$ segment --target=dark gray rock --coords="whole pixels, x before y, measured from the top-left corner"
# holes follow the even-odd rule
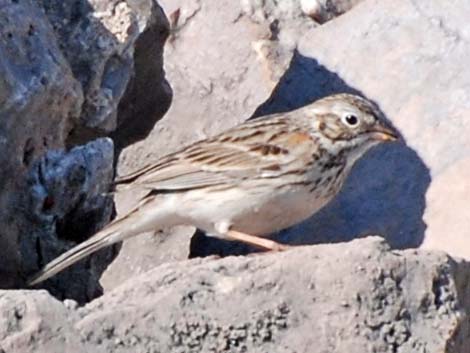
[[[158,3],[152,0],[117,1],[83,0],[68,2],[58,0],[41,0],[40,2],[56,33],[62,50],[68,61],[75,76],[81,84],[85,98],[79,119],[75,124],[67,143],[71,144],[84,143],[94,138],[114,132],[119,145],[124,145],[143,137],[153,125],[167,110],[171,101],[171,90],[164,77],[163,66],[163,45],[169,33],[168,22]],[[125,124],[119,131],[115,131],[120,124]]]
[[[168,35],[168,22],[157,2],[152,0],[108,1],[4,1],[0,1],[0,75],[0,142],[1,154],[0,219],[0,288],[23,287],[25,277],[71,246],[91,235],[109,221],[113,210],[112,199],[102,193],[107,192],[114,173],[113,169],[114,149],[111,140],[100,140],[84,145],[100,136],[113,134],[118,150],[130,142],[143,137],[168,108],[171,98],[171,90],[164,76],[163,65],[163,45]],[[43,286],[59,297],[72,297],[82,303],[102,293],[97,280],[105,265],[109,263],[115,251],[109,249]]]
[[[19,202],[25,191],[25,176],[34,161],[48,150],[62,147],[71,127],[71,120],[78,118],[83,100],[82,92],[57,44],[54,33],[40,9],[30,1],[13,1],[1,0],[0,5],[0,80],[0,162],[1,166],[0,171],[0,241],[1,254],[0,259],[0,288],[18,286],[22,257],[19,247],[20,226],[23,221],[20,210],[28,206]]]
[[[23,273],[30,274],[40,268],[63,252],[92,235],[108,223],[114,210],[112,197],[107,194],[113,175],[113,142],[105,138],[91,142],[86,145],[73,148],[70,152],[58,151],[50,151],[33,165],[28,176],[28,188],[25,203],[29,206],[25,211],[26,221],[24,227],[26,236],[20,237],[21,251],[23,258]],[[97,256],[86,259],[78,266],[74,266],[72,271],[67,271],[41,285],[59,298],[73,298],[81,302],[86,302],[102,293],[98,280],[102,270],[111,260],[114,253],[112,248],[101,251]]]

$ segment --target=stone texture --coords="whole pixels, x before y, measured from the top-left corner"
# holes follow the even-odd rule
[[[83,99],[82,92],[56,42],[54,34],[41,10],[28,1],[17,2],[2,0],[0,4],[0,142],[0,162],[2,166],[0,170],[0,226],[0,247],[2,251],[0,258],[0,287],[10,287],[19,284],[19,271],[21,267],[22,258],[19,248],[19,228],[22,221],[21,211],[25,206],[19,200],[25,185],[27,172],[33,162],[48,150],[61,147],[71,127],[70,120],[78,117]]]
[[[300,0],[301,10],[302,8],[303,13],[307,15],[319,23],[324,23],[338,16],[343,14],[348,11],[363,0]]]
[[[233,1],[172,0],[160,2],[170,20],[171,32],[165,51],[165,71],[174,93],[173,102],[165,117],[157,123],[146,139],[122,149],[117,166],[117,173],[122,174],[134,170],[192,142],[212,135],[248,119],[259,105],[267,99],[290,62],[299,34],[317,25],[312,20],[303,15],[297,2],[286,2],[275,7],[275,2]],[[188,228],[184,235],[181,229],[176,237],[159,235],[167,241],[153,240],[153,234],[142,235],[141,239],[135,238],[124,243],[121,251],[125,256],[119,256],[105,274],[102,282],[105,289],[109,289],[122,282],[121,278],[133,275],[158,264],[187,257],[190,238],[195,230]],[[135,195],[126,195],[116,199],[117,211],[129,209],[135,200]],[[179,248],[168,252],[173,246],[164,242],[170,242]],[[132,258],[137,259],[135,265],[131,265]]]
[[[358,163],[342,192],[330,205],[302,224],[274,236],[277,240],[288,243],[303,244],[344,241],[370,234],[380,234],[395,248],[424,246],[443,249],[459,256],[470,256],[467,243],[470,216],[465,206],[468,201],[466,170],[469,146],[465,114],[468,110],[466,67],[468,24],[462,16],[467,10],[468,4],[461,0],[452,6],[436,1],[420,4],[410,1],[324,2],[338,9],[357,5],[348,13],[319,27],[301,15],[301,4],[294,2],[270,2],[244,1],[231,3],[189,0],[162,3],[173,25],[166,57],[168,76],[174,87],[175,100],[166,117],[158,123],[147,139],[128,148],[121,156],[117,172],[122,173],[142,165],[197,139],[211,135],[248,117],[290,110],[329,94],[345,91],[362,94],[376,101],[391,121],[402,132],[405,142],[379,147]],[[191,256],[214,254],[237,254],[252,251],[245,246],[197,236],[192,242]],[[246,68],[247,76],[231,88],[225,84],[228,77],[237,78],[237,68]],[[146,246],[152,241],[132,240],[128,244],[140,260],[139,246],[130,246],[132,241],[145,243],[141,254],[152,253]],[[148,261],[164,262],[165,258],[156,246]],[[272,84],[279,79],[274,91],[268,98],[266,82]],[[213,87],[208,95],[200,94],[205,79],[205,87]],[[111,288],[118,283],[111,280],[104,287]],[[124,268],[133,268],[127,265],[118,267],[120,277]],[[231,105],[222,104],[229,96]],[[450,224],[455,231],[448,235]],[[268,76],[259,73],[267,69]]]
[[[66,352],[81,353],[86,351],[74,329],[72,317],[76,316],[75,312],[66,308],[63,303],[53,298],[45,291],[0,291],[0,352],[24,352],[53,353]]]
[[[78,310],[70,300],[63,305],[41,291],[8,291],[0,294],[0,347],[11,353],[33,350],[39,352],[205,352],[312,352],[312,346],[315,352],[398,352],[402,353],[465,352],[469,344],[470,270],[468,263],[453,260],[444,254],[413,250],[391,251],[380,238],[367,238],[343,244],[298,248],[282,253],[245,257],[231,257],[220,260],[194,260],[161,266],[133,279]]]
[[[93,138],[114,132],[119,125],[126,124],[123,133],[115,132],[119,144],[124,144],[140,135],[144,134],[144,128],[153,123],[168,109],[171,97],[171,91],[164,77],[162,66],[162,48],[168,33],[168,23],[161,9],[155,1],[147,0],[122,1],[118,0],[80,0],[72,3],[59,0],[41,0],[40,2],[57,35],[60,46],[83,90],[85,99],[80,116],[68,138],[68,144],[83,143]],[[136,131],[135,121],[139,122],[141,131]],[[145,90],[146,96],[136,99]],[[148,99],[152,101],[153,106],[149,107]]]
[[[0,144],[3,167],[0,173],[2,181],[0,189],[0,245],[3,249],[0,258],[0,288],[24,287],[24,278],[66,249],[89,236],[109,221],[113,211],[112,200],[106,193],[114,173],[114,148],[119,149],[147,134],[150,128],[167,110],[171,100],[171,90],[164,76],[163,65],[163,45],[169,33],[168,21],[158,3],[152,0],[106,1],[59,1],[51,0],[29,1],[0,1]],[[84,262],[73,270],[43,285],[58,297],[71,297],[81,302],[88,301],[102,292],[97,280],[104,267],[116,253],[115,249],[107,249],[92,259]],[[117,147],[108,139],[94,140],[103,135],[112,135]]]
[[[188,258],[190,254],[190,250],[189,246],[191,237],[194,231],[193,227],[178,227],[175,229],[143,234],[129,241],[122,243],[118,256],[106,269],[99,280],[99,282],[105,292],[110,290],[126,281],[131,277],[148,271],[156,267],[161,264],[172,263]]]
[[[293,229],[285,239],[296,239],[300,242],[311,242],[316,240],[301,235],[315,233],[319,240],[347,239],[352,236],[370,233],[383,235],[396,247],[422,246],[443,249],[455,255],[469,257],[470,215],[466,206],[470,182],[467,176],[470,156],[470,127],[467,116],[470,109],[469,76],[466,69],[469,50],[470,26],[464,15],[470,10],[470,4],[463,0],[449,4],[438,1],[417,2],[409,0],[385,1],[371,0],[359,5],[345,15],[305,35],[299,42],[299,53],[294,64],[303,67],[303,81],[296,79],[295,71],[281,83],[277,93],[283,105],[286,98],[284,92],[297,91],[288,98],[292,105],[301,104],[322,94],[340,89],[359,91],[378,102],[385,113],[402,134],[406,144],[386,147],[373,152],[359,164],[339,198],[331,205],[305,224]],[[296,87],[306,87],[305,82],[320,82],[313,88],[300,91]]]
[[[24,204],[29,205],[26,214],[26,222],[22,224],[20,241],[23,258],[23,273],[32,273],[68,249],[92,235],[109,222],[114,210],[112,197],[107,194],[113,175],[113,143],[109,138],[103,138],[72,149],[68,152],[60,151],[50,151],[33,165],[28,176]],[[111,261],[116,252],[108,248],[85,260],[78,266],[57,276],[41,285],[59,298],[73,298],[83,303],[103,293],[98,280],[105,265]]]

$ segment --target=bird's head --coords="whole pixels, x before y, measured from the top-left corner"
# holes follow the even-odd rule
[[[373,146],[379,143],[389,141],[394,141],[398,139],[398,134],[384,119],[383,115],[374,103],[364,98],[350,94],[336,94],[316,101],[309,108],[309,114],[313,119],[310,124],[313,130],[312,133],[319,137],[326,143],[330,145],[330,149],[337,150],[342,150],[346,149],[352,151],[351,156],[355,161],[358,158]]]

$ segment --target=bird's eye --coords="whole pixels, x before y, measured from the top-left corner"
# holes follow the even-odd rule
[[[359,123],[359,119],[356,115],[352,114],[348,114],[344,116],[343,117],[343,123],[344,123],[349,126],[354,127],[358,125]]]

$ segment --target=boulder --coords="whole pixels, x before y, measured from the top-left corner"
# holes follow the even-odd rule
[[[171,90],[164,76],[162,52],[164,44],[169,32],[167,19],[157,2],[152,0],[129,1],[107,0],[80,0],[72,3],[59,0],[41,0],[40,2],[56,34],[61,50],[83,90],[84,99],[79,118],[67,139],[68,145],[87,142],[94,138],[113,133],[115,141],[120,147],[143,137],[168,108],[171,100]]]
[[[23,203],[29,206],[25,213],[26,221],[22,225],[21,249],[23,257],[23,273],[30,274],[42,267],[49,261],[95,233],[110,221],[114,211],[112,197],[107,193],[113,176],[113,142],[108,138],[102,138],[82,146],[78,146],[68,151],[50,151],[33,165],[27,176],[27,186]],[[85,259],[71,269],[40,285],[41,288],[46,288],[58,298],[73,298],[82,303],[86,302],[102,294],[102,289],[99,283],[101,273],[116,254],[116,249],[108,248],[101,251],[96,255]]]
[[[0,1],[0,103],[0,140],[2,161],[0,196],[0,245],[2,249],[0,260],[0,288],[12,288],[24,286],[24,279],[60,253],[88,237],[109,221],[114,211],[111,197],[107,193],[114,174],[114,161],[121,148],[145,136],[156,121],[161,118],[171,102],[171,90],[164,76],[163,65],[163,45],[169,33],[168,21],[158,3],[152,0],[132,1],[104,1],[82,0],[70,2],[50,0],[28,1]],[[97,278],[116,253],[115,249],[107,249],[76,267],[74,271],[42,285],[60,298],[70,297],[84,303],[102,292]],[[111,135],[113,140],[96,138]],[[74,274],[81,279],[75,282]]]
[[[129,278],[125,283],[80,309],[70,300],[62,304],[42,291],[0,291],[0,346],[6,352],[119,352],[331,352],[397,352],[458,353],[465,352],[470,343],[468,319],[470,308],[470,268],[467,262],[453,259],[443,253],[420,250],[393,251],[379,238],[368,238],[341,244],[300,247],[281,253],[244,257],[228,257],[220,260],[198,259],[160,266],[140,276]]]
[[[450,6],[437,1],[418,4],[406,0],[394,1],[370,1],[358,4],[349,12],[321,26],[299,26],[300,31],[292,35],[293,41],[270,40],[271,45],[293,52],[292,58],[270,97],[257,108],[252,117],[294,109],[329,94],[344,92],[361,94],[376,101],[392,124],[399,130],[403,138],[401,142],[377,147],[356,165],[342,191],[332,203],[305,222],[274,236],[279,241],[294,244],[307,244],[345,241],[371,234],[380,234],[395,248],[423,247],[441,249],[458,256],[469,257],[468,237],[470,218],[465,205],[469,202],[468,162],[469,154],[468,125],[465,116],[468,109],[466,90],[469,78],[465,76],[469,26],[462,14],[469,10],[466,1],[459,1]],[[199,236],[193,242],[193,255],[245,253],[252,250],[246,247]],[[258,9],[246,12],[250,19],[271,18]],[[279,62],[275,56],[270,56],[274,68]],[[215,115],[211,124],[215,129],[219,115]],[[173,116],[169,110],[168,125]],[[295,49],[286,43],[296,43]],[[141,146],[141,151],[151,148]]]
[[[192,0],[186,1],[162,0],[161,4],[169,18],[171,30],[165,53],[165,66],[166,76],[171,83],[174,95],[172,104],[164,118],[158,122],[146,138],[124,148],[119,155],[116,172],[122,175],[145,165],[192,142],[211,136],[248,119],[261,104],[268,99],[273,89],[288,66],[301,33],[318,25],[302,13],[299,2],[253,1],[212,1]],[[103,275],[102,283],[105,289],[109,289],[121,283],[121,279],[129,275],[142,272],[157,264],[188,258],[190,239],[194,231],[193,227],[181,228],[175,233],[170,230],[158,234],[157,240],[153,232],[123,243],[122,253]],[[118,215],[133,206],[137,195],[125,195],[116,199]],[[201,250],[192,253],[203,256],[208,253]]]
[[[273,100],[280,102],[273,110],[281,109],[287,101],[291,105],[301,105],[324,94],[341,90],[359,92],[376,101],[403,137],[403,143],[377,148],[359,163],[339,196],[334,202],[305,223],[290,230],[281,237],[284,241],[303,243],[330,241],[341,241],[367,234],[381,234],[395,247],[402,248],[419,246],[444,250],[453,255],[470,258],[470,214],[466,206],[469,200],[470,126],[467,116],[470,109],[470,75],[467,69],[467,59],[470,54],[468,43],[470,26],[464,14],[470,12],[470,4],[463,0],[449,4],[436,0],[423,3],[405,0],[393,1],[370,0],[359,4],[346,14],[306,34],[299,40],[298,53],[287,74],[279,84]],[[297,92],[287,97],[286,92]],[[314,86],[306,83],[317,82]]]
[[[0,247],[2,251],[0,258],[0,287],[5,288],[19,285],[23,256],[21,249],[22,242],[32,245],[27,235],[29,229],[23,229],[23,224],[27,222],[27,217],[22,214],[30,206],[22,202],[26,185],[26,175],[36,160],[45,154],[47,150],[62,148],[72,125],[71,120],[78,119],[83,101],[83,93],[56,41],[54,32],[40,8],[29,1],[14,1],[0,0],[0,7],[0,84],[0,162],[2,166],[0,170],[0,209]]]

